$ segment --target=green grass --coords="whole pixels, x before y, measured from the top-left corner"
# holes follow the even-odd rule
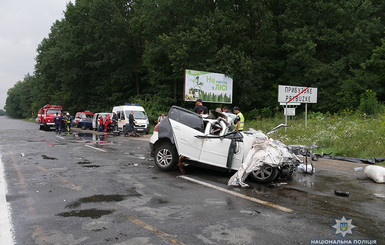
[[[385,157],[385,114],[370,118],[365,118],[358,115],[339,116],[337,115],[327,115],[319,113],[314,113],[308,116],[307,128],[305,128],[305,120],[303,116],[296,116],[294,120],[289,120],[287,124],[292,126],[287,129],[287,133],[283,127],[273,137],[274,137],[286,144],[300,144],[310,146],[314,141],[319,146],[324,146],[324,147],[313,151],[318,152],[331,153],[335,156],[342,156],[364,158],[381,157]],[[265,134],[274,127],[284,122],[284,117],[280,116],[275,118],[256,120],[246,120],[246,128],[261,129]]]

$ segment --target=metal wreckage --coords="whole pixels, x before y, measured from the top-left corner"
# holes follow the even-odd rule
[[[280,128],[287,126],[282,124],[265,134],[261,131],[252,129],[243,132],[235,131],[232,122],[234,115],[212,111],[206,117],[177,106],[172,106],[168,112],[168,116],[155,127],[153,135],[150,140],[151,154],[154,158],[156,166],[163,170],[174,170],[178,165],[183,173],[183,164],[194,164],[226,169],[237,172],[229,179],[228,185],[247,187],[245,180],[248,176],[259,182],[270,182],[278,178],[283,179],[290,178],[299,165],[304,163],[298,156],[300,154],[311,157],[313,148],[318,147],[314,144],[310,147],[303,145],[286,145],[278,140],[268,137]],[[314,173],[311,158],[309,164],[306,157],[304,166],[307,173]]]

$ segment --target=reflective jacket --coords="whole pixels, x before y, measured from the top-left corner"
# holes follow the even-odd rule
[[[236,115],[239,117],[240,123],[238,130],[240,131],[244,129],[244,117],[242,113],[240,112]]]

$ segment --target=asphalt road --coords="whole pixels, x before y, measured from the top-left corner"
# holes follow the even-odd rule
[[[385,216],[384,212],[385,196],[385,185],[373,183],[363,172],[354,172],[352,168],[365,165],[329,160],[321,160],[315,163],[316,174],[296,174],[291,181],[279,181],[270,186],[247,181],[250,187],[246,189],[230,187],[226,185],[231,174],[191,166],[185,167],[186,175],[178,172],[162,172],[155,167],[149,155],[148,136],[138,138],[97,134],[87,131],[74,130],[72,134],[64,135],[38,130],[38,124],[0,117],[0,151],[7,188],[4,199],[10,207],[13,244],[320,244],[313,241],[366,239],[377,244],[385,244]],[[335,234],[337,230],[333,228],[343,216],[350,221],[352,234]],[[350,192],[350,197],[335,196],[335,188]]]

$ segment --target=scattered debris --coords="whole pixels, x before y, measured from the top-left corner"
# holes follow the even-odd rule
[[[283,182],[281,183],[270,183],[266,186],[268,187],[275,188],[273,187],[278,187],[282,185],[286,185],[288,183]]]
[[[385,159],[384,157],[380,158],[377,158],[373,157],[369,159],[357,158],[351,157],[335,156],[331,156],[328,154],[326,154],[322,156],[323,158],[328,159],[339,160],[353,162],[357,163],[374,164],[376,163],[385,161]]]
[[[23,153],[21,153],[21,157],[24,157],[26,155]]]
[[[362,171],[363,169],[363,167],[355,167],[357,168],[354,168],[354,171],[358,172],[356,171]]]
[[[257,214],[259,214],[262,212],[255,210],[254,211],[248,210],[241,210],[240,213],[247,214],[253,216]]]
[[[315,173],[315,168],[311,165],[300,164],[297,168],[298,172],[301,173]]]
[[[385,198],[385,195],[380,193],[374,193],[374,196],[381,198]]]
[[[374,165],[370,166],[365,167],[364,171],[366,175],[377,183],[385,183],[385,168],[380,166]]]
[[[349,197],[350,193],[350,192],[343,191],[339,190],[336,189],[335,191],[335,195],[340,196]]]

